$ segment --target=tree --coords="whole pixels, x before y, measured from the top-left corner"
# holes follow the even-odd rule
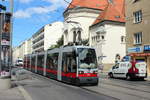
[[[60,37],[56,43],[58,44],[52,45],[51,45],[49,49],[52,49],[61,47],[63,44],[64,38],[63,40],[63,36],[62,34],[61,39]]]
[[[82,40],[82,44],[88,46],[89,46],[89,39],[84,39],[86,40]]]

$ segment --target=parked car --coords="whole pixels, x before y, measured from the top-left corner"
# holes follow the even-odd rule
[[[146,63],[144,61],[142,62],[137,62],[133,65],[130,61],[125,62],[127,61],[123,62],[125,61],[121,62],[120,62],[113,66],[110,70],[108,74],[110,78],[120,78],[133,79],[138,78],[143,79],[147,77]]]

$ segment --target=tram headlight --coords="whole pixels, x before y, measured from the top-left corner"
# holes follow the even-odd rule
[[[84,74],[84,71],[79,71],[79,74]]]
[[[94,74],[97,74],[99,72],[97,71],[93,71]]]

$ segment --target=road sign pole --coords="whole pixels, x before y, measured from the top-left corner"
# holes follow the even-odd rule
[[[13,53],[12,47],[12,43],[13,29],[13,13],[14,5],[14,1],[12,0],[10,0],[10,5],[11,19],[11,23],[10,36],[10,69],[13,64],[13,57],[12,53]]]

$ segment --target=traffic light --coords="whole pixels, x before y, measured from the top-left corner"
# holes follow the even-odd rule
[[[6,7],[1,4],[0,5],[0,10],[6,10]]]

